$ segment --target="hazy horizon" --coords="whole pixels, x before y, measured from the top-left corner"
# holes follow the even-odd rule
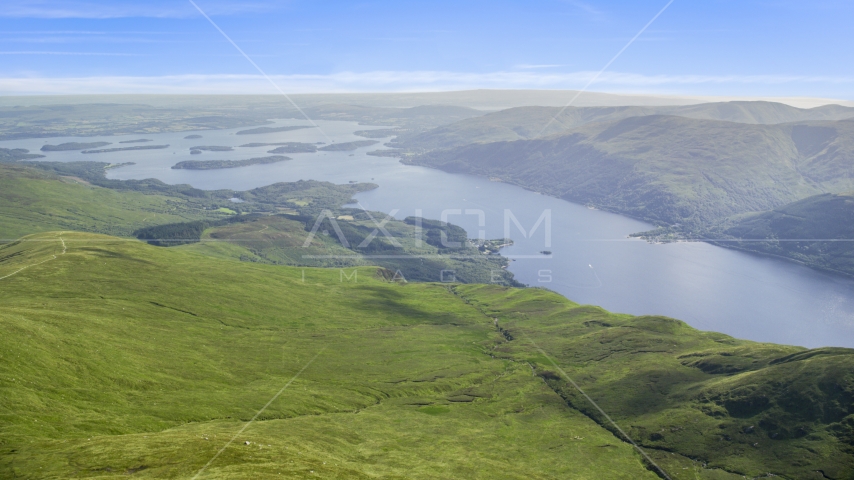
[[[831,46],[849,44],[851,35],[846,20],[854,11],[851,3],[832,1],[802,6],[795,2],[719,2],[707,5],[678,2],[609,2],[553,1],[532,5],[512,1],[418,4],[275,1],[259,3],[208,1],[191,2],[108,2],[39,0],[15,2],[0,12],[0,56],[5,60],[0,71],[0,95],[43,94],[214,94],[277,93],[340,93],[450,91],[477,89],[525,89],[566,90],[589,89],[612,94],[730,97],[854,99],[849,51]],[[239,47],[261,70],[257,70],[235,47]],[[260,73],[271,76],[276,88]]]

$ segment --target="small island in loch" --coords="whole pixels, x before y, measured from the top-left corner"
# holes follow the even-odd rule
[[[270,153],[277,154],[286,153],[315,153],[318,149],[316,145],[307,143],[295,142],[287,142],[280,145],[283,145],[267,152]]]
[[[86,154],[109,153],[123,151],[143,150],[158,149],[164,149],[169,147],[171,145],[149,145],[143,146],[123,147],[104,149],[88,150],[84,150],[80,153]]]
[[[236,135],[265,134],[268,133],[274,133],[291,131],[300,129],[311,128],[315,128],[312,126],[285,126],[283,127],[260,127],[236,132]]]
[[[233,151],[233,148],[229,146],[194,146],[189,148],[190,150],[207,151],[222,152],[229,151]]]
[[[49,152],[50,151],[67,151],[91,149],[105,146],[110,144],[110,142],[93,142],[89,143],[73,142],[69,142],[56,145],[47,144],[41,147],[41,151]]]
[[[178,163],[171,167],[173,169],[206,170],[233,168],[255,165],[276,163],[292,159],[285,156],[277,155],[275,156],[254,158],[243,160],[229,160],[183,161]]]
[[[319,150],[326,151],[353,151],[359,148],[374,145],[380,142],[371,140],[365,140],[363,141],[355,141],[351,142],[335,143],[327,145],[323,147],[319,148]]]

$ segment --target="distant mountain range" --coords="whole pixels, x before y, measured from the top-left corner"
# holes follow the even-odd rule
[[[640,111],[633,106],[620,109],[570,110],[564,115],[573,117],[578,126],[542,138],[506,140],[457,146],[471,129],[493,115],[457,122],[457,139],[447,142],[451,148],[438,148],[406,158],[405,162],[492,177],[579,203],[591,204],[659,224],[684,224],[697,229],[736,214],[768,210],[816,194],[854,190],[854,120],[812,121],[770,124],[746,123],[668,115],[648,115],[598,121]],[[769,121],[802,117],[841,117],[854,111],[845,107],[824,107],[808,110],[766,103],[745,105],[690,107],[690,114]],[[529,136],[548,121],[542,117],[525,129],[508,130],[515,136]],[[418,137],[421,141],[431,136],[436,139],[451,127],[446,125]],[[508,111],[493,116],[518,118],[519,111]],[[411,149],[419,142],[404,139],[400,144]],[[497,127],[480,138],[499,136]]]
[[[776,124],[807,121],[838,120],[854,118],[854,108],[835,105],[829,105],[808,109],[801,109],[779,103],[767,102],[726,102],[684,106],[632,106],[610,107],[570,107],[563,109],[556,107],[517,107],[463,120],[422,133],[402,136],[393,144],[413,151],[451,148],[476,143],[485,143],[501,141],[526,140],[564,132],[589,123],[611,122],[629,118],[654,115],[671,115],[695,119],[716,120],[750,124]]]

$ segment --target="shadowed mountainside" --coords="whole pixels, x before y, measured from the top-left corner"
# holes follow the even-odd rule
[[[705,227],[735,214],[768,210],[819,193],[849,191],[854,187],[854,126],[853,120],[772,125],[756,125],[670,116],[652,115],[602,123],[593,123],[541,139],[499,142],[472,145],[407,157],[403,161],[452,171],[489,176],[572,201],[589,204],[661,224],[684,224],[690,229]]]
[[[854,276],[854,191],[842,194],[823,194],[811,197],[762,213],[744,215],[733,218],[712,229],[711,233],[716,238],[725,237],[747,241],[724,243],[729,247],[786,257],[814,267]]]

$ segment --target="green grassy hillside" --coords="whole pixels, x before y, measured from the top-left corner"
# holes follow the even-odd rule
[[[4,330],[0,368],[0,478],[192,478],[284,385],[290,385],[198,478],[627,478],[655,478],[632,450],[580,413],[569,409],[525,364],[492,358],[488,352],[500,336],[490,320],[441,285],[388,283],[375,267],[348,271],[287,268],[219,260],[180,249],[163,249],[109,237],[55,232],[0,248],[0,278],[34,260],[50,260],[3,279],[0,317]]]
[[[119,191],[93,186],[84,180],[76,177],[61,177],[43,171],[16,165],[0,164],[0,240],[9,241],[28,234],[52,230],[65,229],[100,232],[120,236],[130,236],[132,232],[144,226],[209,218],[223,217],[191,203],[185,196],[147,195],[141,192]]]
[[[718,334],[699,332],[673,319],[619,315],[577,305],[544,290],[390,282],[386,271],[372,267],[343,270],[280,267],[212,258],[183,247],[165,249],[112,237],[51,231],[0,248],[0,319],[5,333],[0,339],[0,478],[192,478],[213,459],[197,478],[657,478],[639,454],[569,387],[552,361],[575,379],[672,478],[734,478],[772,473],[787,478],[850,478],[854,466],[851,350],[808,350],[740,341]]]
[[[410,157],[403,161],[454,171],[494,177],[575,202],[587,203],[661,224],[683,224],[690,230],[705,227],[735,214],[768,210],[809,196],[828,191],[842,192],[854,189],[854,168],[849,160],[854,153],[854,121],[824,122],[809,124],[755,125],[669,116],[645,116],[605,123],[595,123],[541,139],[472,145]]]

